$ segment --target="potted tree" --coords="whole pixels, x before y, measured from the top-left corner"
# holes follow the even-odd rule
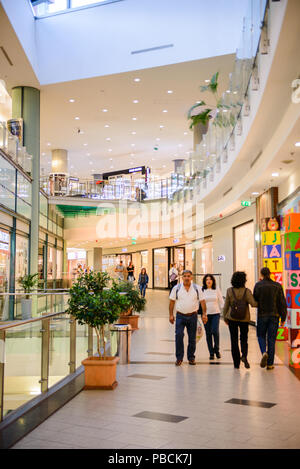
[[[38,283],[38,273],[34,274],[27,274],[21,277],[20,276],[19,283],[20,285],[23,289],[25,294],[25,298],[22,298],[21,300],[22,320],[30,319],[32,315],[32,298],[30,298],[30,294],[33,292],[36,287]]]
[[[91,272],[80,276],[70,289],[70,297],[68,301],[69,306],[67,312],[77,320],[80,325],[86,324],[92,327],[96,331],[98,356],[89,357],[81,362],[85,368],[85,389],[113,389],[117,386],[116,375],[116,365],[120,358],[107,356],[105,330],[107,326],[117,321],[122,310],[129,306],[125,296],[114,290],[107,287],[110,280],[108,274],[100,272],[96,273]]]
[[[139,316],[133,313],[139,313],[145,309],[146,299],[141,296],[139,291],[137,287],[131,282],[113,282],[113,289],[117,292],[126,292],[126,306],[128,305],[127,309],[124,309],[121,313],[119,320],[119,324],[130,324],[133,331],[138,329],[138,324]]]

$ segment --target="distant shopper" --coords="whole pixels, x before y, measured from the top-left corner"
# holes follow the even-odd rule
[[[216,281],[215,277],[211,274],[206,274],[203,279],[203,285],[202,289],[204,297],[206,304],[206,308],[208,321],[205,325],[206,337],[207,344],[210,356],[209,357],[210,361],[214,359],[214,354],[219,360],[221,357],[219,346],[219,327],[221,310],[222,310],[224,306],[224,302],[222,294],[220,289],[216,285]]]
[[[149,278],[145,268],[143,268],[142,267],[141,272],[139,275],[138,283],[141,295],[141,296],[145,297],[146,290],[148,286]]]
[[[124,278],[125,268],[123,264],[123,263],[122,259],[119,264],[116,267],[115,271],[118,275],[118,278],[120,281],[124,281]]]
[[[253,295],[258,304],[257,317],[257,333],[258,341],[262,355],[260,366],[263,368],[267,367],[267,371],[274,369],[275,344],[276,340],[279,323],[279,318],[281,318],[282,323],[286,321],[287,309],[286,301],[282,286],[270,278],[271,273],[269,269],[265,267],[261,269],[262,280],[256,283]]]
[[[175,336],[176,354],[176,366],[180,366],[182,364],[184,355],[184,329],[187,328],[188,340],[188,345],[187,354],[189,365],[195,365],[196,338],[197,326],[197,315],[200,301],[203,313],[202,319],[204,324],[207,322],[206,309],[206,305],[203,293],[200,287],[192,282],[193,276],[192,272],[188,270],[183,270],[183,283],[176,285],[172,290],[169,299],[170,299],[169,310],[169,320],[172,325],[175,321],[174,314],[174,306],[176,310]]]
[[[131,260],[127,268],[127,274],[128,272],[127,280],[131,282],[134,282],[135,278],[134,275],[134,271],[135,269],[133,264]]]
[[[255,308],[257,304],[250,290],[245,287],[247,278],[245,272],[236,271],[233,275],[231,280],[232,288],[229,288],[227,291],[223,313],[225,323],[229,326],[231,341],[231,349],[234,366],[237,370],[240,366],[240,361],[242,361],[247,369],[250,368],[247,358],[248,352],[248,335],[250,316],[249,304]],[[238,340],[239,329],[240,331],[241,352],[240,352]]]
[[[177,268],[176,269],[176,264],[171,264],[170,267],[169,273],[170,291],[170,293],[176,284],[177,286],[178,282],[179,274]]]

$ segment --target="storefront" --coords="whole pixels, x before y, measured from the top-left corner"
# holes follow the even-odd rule
[[[0,293],[8,293],[9,291],[10,262],[10,233],[2,228],[0,230]],[[0,295],[0,302],[1,320],[8,320],[9,316],[9,297],[6,295]]]

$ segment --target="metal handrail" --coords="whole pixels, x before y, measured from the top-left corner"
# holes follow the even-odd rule
[[[51,313],[47,314],[34,318],[23,320],[17,320],[11,321],[7,324],[3,325],[0,325],[0,331],[1,331],[15,327],[44,320],[45,319],[53,318],[53,317],[65,314],[68,314],[65,312],[62,312],[58,313]]]

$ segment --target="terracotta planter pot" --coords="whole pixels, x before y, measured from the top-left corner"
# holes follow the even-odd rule
[[[138,324],[139,316],[137,315],[124,315],[122,314],[119,319],[118,323],[121,324],[130,324],[131,326],[132,331],[137,330],[139,329]]]
[[[108,357],[104,359],[100,359],[97,357],[90,357],[82,361],[82,365],[84,365],[85,371],[85,383],[84,390],[93,390],[97,389],[104,390],[113,390],[117,386],[116,375],[116,367],[120,357]]]

